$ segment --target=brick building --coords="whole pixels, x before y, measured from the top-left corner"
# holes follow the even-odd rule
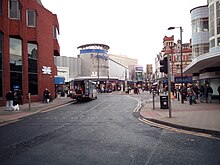
[[[59,23],[56,15],[52,13],[43,6],[40,0],[5,0],[0,2],[0,104],[1,106],[5,105],[5,96],[8,91],[21,89],[24,95],[23,99],[24,103],[28,101],[26,97],[27,93],[31,93],[31,101],[40,101],[42,98],[42,94],[45,88],[48,88],[51,92],[53,98],[55,95],[54,78],[57,74],[57,69],[54,63],[54,56],[60,56],[60,50],[57,38],[59,33]]]
[[[176,83],[180,83],[181,81],[181,41],[179,40],[178,39],[176,44],[174,41],[174,37],[173,35],[170,37],[165,36],[163,39],[163,56],[167,56],[169,53],[170,57],[170,70],[172,74],[173,76],[174,74],[174,82]],[[183,69],[187,67],[190,63],[192,60],[192,52],[191,39],[189,43],[183,43],[182,46],[182,65]],[[192,83],[192,74],[183,74],[183,83]]]

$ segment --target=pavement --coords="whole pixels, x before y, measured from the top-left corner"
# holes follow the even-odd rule
[[[72,103],[74,101],[70,98],[66,98],[64,97],[62,98],[63,97],[55,99],[53,101],[49,103],[37,102],[26,103],[22,105],[19,105],[19,111],[5,111],[6,109],[6,107],[0,107],[0,126],[9,123],[14,122],[22,118],[27,116],[32,115],[39,112],[51,110],[52,109],[63,105]]]
[[[160,102],[160,96],[155,96],[154,103],[154,107],[152,98],[149,98],[149,92],[142,92],[139,94],[125,94],[140,100],[142,106],[140,106],[138,112],[140,113],[140,117],[146,120],[168,126],[178,128],[185,130],[194,131],[202,133],[206,133],[216,137],[220,138],[220,103],[216,100],[211,103],[200,103],[189,105],[188,101],[184,101],[184,103],[175,99],[171,101],[171,117],[169,117],[169,109],[161,109]],[[26,103],[27,104],[20,105],[20,111],[5,111],[6,107],[0,107],[0,126],[16,121],[24,117],[43,111],[47,111],[62,105],[69,104],[73,102],[73,100],[69,98],[63,98],[55,99],[50,103],[34,102],[30,104]]]

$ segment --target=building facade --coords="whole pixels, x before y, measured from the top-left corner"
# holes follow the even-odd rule
[[[207,0],[208,4],[204,6],[195,7],[190,11],[191,13],[192,31],[193,57],[192,61],[184,70],[185,73],[192,73],[194,82],[200,85],[204,85],[209,84],[213,89],[213,95],[218,95],[217,89],[220,84],[220,4],[219,0]],[[208,45],[209,42],[209,47]]]
[[[77,48],[80,49],[80,53],[78,56],[81,60],[82,58],[82,63],[81,67],[82,71],[80,76],[89,77],[87,76],[93,77],[97,77],[97,79],[104,76],[105,77],[109,76],[108,75],[108,67],[109,69],[108,62],[108,49],[111,48],[107,45],[101,44],[85,44],[87,45],[82,45]]]
[[[54,59],[54,62],[57,67],[57,72],[58,76],[64,76],[65,73],[65,82],[68,82],[72,80],[76,77],[80,75],[82,75],[82,71],[80,70],[82,70],[81,65],[82,67],[82,60],[81,58],[73,57],[60,56],[56,56]],[[64,69],[67,68],[69,69]]]
[[[28,101],[26,95],[30,92],[32,101],[41,101],[44,89],[47,87],[50,91],[53,98],[55,96],[54,83],[54,78],[57,74],[57,70],[54,64],[54,56],[60,56],[60,50],[57,38],[59,33],[59,24],[56,15],[52,13],[43,6],[40,0],[5,0],[0,2],[0,67],[0,105],[5,105],[5,95],[10,90],[14,91],[21,89],[24,95],[23,99],[24,103]]]
[[[170,59],[170,70],[171,76],[172,74],[171,80],[174,84],[179,85],[183,82],[183,84],[192,83],[192,74],[183,74],[183,77],[181,77],[181,44],[180,40],[177,40],[176,44],[174,41],[174,35],[173,35],[170,37],[165,36],[163,39],[163,47],[162,51],[158,54],[155,60],[155,64],[156,68],[155,77],[159,85],[159,82],[167,82],[167,75],[163,73],[160,73],[160,63],[159,65],[160,60],[161,60],[168,55],[169,55]],[[187,67],[190,63],[192,58],[192,54],[191,39],[189,43],[183,43],[182,46],[182,67],[183,69]]]
[[[121,55],[109,54],[109,58],[114,59],[112,60],[116,61],[121,64],[127,67],[130,65],[138,65],[138,60],[136,59],[130,58],[124,55]]]

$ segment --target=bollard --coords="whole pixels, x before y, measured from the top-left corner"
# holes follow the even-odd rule
[[[154,92],[155,94],[154,89],[152,93],[153,95],[153,109],[155,109],[155,105],[154,96],[155,95]]]
[[[28,97],[29,107],[29,112],[31,109],[31,95],[32,94],[28,93]]]

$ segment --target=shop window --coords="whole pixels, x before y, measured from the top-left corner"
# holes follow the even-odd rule
[[[20,89],[22,90],[22,41],[19,39],[14,38],[10,38],[10,79],[11,85],[10,83],[11,89],[12,90],[14,91]]]
[[[38,69],[38,48],[37,44],[32,43],[28,43],[28,76],[29,92],[33,95],[37,95],[38,93],[38,71],[37,73]]]
[[[21,89],[22,91],[22,73],[20,72],[10,72],[10,79],[11,83],[10,86],[12,91],[17,91],[15,90]]]
[[[9,18],[16,19],[20,19],[20,4],[18,0],[9,0]]]
[[[36,27],[36,14],[35,10],[27,10],[27,26],[32,27]]]
[[[33,74],[29,73],[28,75],[29,93],[31,93],[31,95],[37,95],[38,93],[38,74]]]

